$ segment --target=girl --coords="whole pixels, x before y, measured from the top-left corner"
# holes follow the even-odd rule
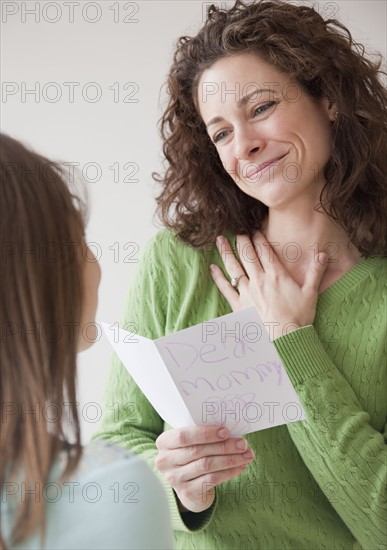
[[[1,313],[2,340],[1,353],[1,482],[2,491],[1,514],[1,548],[90,549],[95,548],[171,548],[172,542],[165,496],[162,487],[144,462],[119,448],[102,441],[82,449],[75,389],[76,353],[90,346],[96,336],[94,323],[100,274],[98,262],[85,242],[85,209],[83,201],[71,193],[55,164],[27,149],[20,142],[1,134],[1,242],[2,248]],[[151,515],[155,531],[147,526]]]

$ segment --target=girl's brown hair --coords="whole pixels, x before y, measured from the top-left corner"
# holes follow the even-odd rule
[[[153,178],[164,187],[157,198],[157,213],[164,226],[172,229],[181,240],[197,248],[212,242],[226,230],[250,234],[261,227],[268,210],[265,205],[241,191],[223,167],[195,105],[198,81],[203,72],[219,59],[247,52],[256,53],[266,62],[295,80],[315,100],[327,97],[338,106],[339,116],[332,128],[331,158],[325,167],[326,184],[322,191],[318,208],[322,209],[343,227],[354,245],[365,255],[384,255],[386,251],[386,221],[387,93],[380,79],[382,57],[373,63],[364,56],[364,46],[354,42],[348,29],[336,19],[325,20],[311,7],[293,5],[283,1],[260,1],[247,4],[238,0],[229,10],[210,5],[205,23],[196,36],[183,36],[179,38],[167,82],[169,101],[161,121],[163,151],[167,164],[164,176],[154,173]]]
[[[1,404],[2,410],[0,479],[3,489],[12,480],[18,511],[11,539],[12,545],[22,541],[40,525],[44,535],[44,505],[43,490],[51,467],[60,450],[65,450],[66,463],[64,477],[73,471],[81,455],[80,432],[75,396],[76,354],[83,293],[83,274],[81,264],[81,252],[83,244],[85,203],[73,195],[61,175],[60,166],[25,148],[20,142],[0,133],[1,185],[1,319],[2,336],[1,353]],[[66,427],[65,418],[70,420],[70,430]],[[36,491],[36,495],[28,494],[29,490]],[[1,536],[1,543],[5,548],[5,541]]]

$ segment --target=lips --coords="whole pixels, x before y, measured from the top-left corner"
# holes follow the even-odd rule
[[[254,166],[247,171],[246,175],[246,179],[249,179],[257,174],[272,164],[280,160],[286,156],[286,154],[272,159],[259,165],[260,166]]]

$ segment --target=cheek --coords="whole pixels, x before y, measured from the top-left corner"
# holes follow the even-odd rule
[[[98,289],[101,278],[101,270],[99,265],[97,262],[93,263],[89,262],[85,267],[84,276],[84,300],[81,315],[81,328],[78,346],[78,351],[82,351],[88,349],[96,339],[98,335],[97,327],[95,321],[95,317],[98,304]]]
[[[98,262],[96,262],[93,266],[93,273],[91,279],[91,289],[92,293],[91,296],[91,300],[93,305],[93,309],[94,315],[98,304],[98,291],[101,279],[101,270]]]
[[[84,297],[85,301],[84,305],[83,312],[84,317],[94,317],[96,308],[98,303],[98,290],[100,282],[101,276],[101,271],[98,262],[90,262],[86,267],[84,275],[85,294]]]
[[[323,114],[315,110],[308,109],[304,115],[298,113],[300,117],[295,117],[292,121],[294,125],[293,128],[299,128],[298,136],[302,140],[304,148],[305,148],[312,162],[316,162],[320,163],[330,154],[330,145],[331,127],[330,123]],[[289,131],[292,132],[291,127],[293,126],[289,124]]]
[[[325,166],[329,159],[331,154],[331,140],[329,130],[323,127],[325,126],[320,124],[319,126],[315,126],[313,131],[310,134],[307,143],[308,154],[309,164],[316,167],[320,170]]]
[[[236,165],[235,156],[232,151],[230,147],[224,147],[218,151],[218,156],[222,164],[225,171],[235,180],[235,175]]]

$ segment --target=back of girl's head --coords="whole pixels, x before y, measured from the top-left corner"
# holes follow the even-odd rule
[[[316,100],[326,97],[336,104],[340,116],[332,128],[332,156],[325,169],[326,185],[322,202],[330,205],[330,215],[343,225],[353,243],[365,254],[379,254],[385,250],[384,227],[380,225],[382,199],[384,195],[385,159],[387,155],[386,132],[387,93],[379,77],[382,58],[373,63],[364,56],[364,48],[353,40],[349,30],[336,19],[324,19],[312,7],[279,0],[269,1],[264,0],[247,3],[237,0],[229,10],[210,5],[205,23],[195,36],[182,36],[178,41],[167,82],[169,101],[161,121],[164,155],[167,161],[167,168],[163,178],[156,173],[153,178],[164,187],[158,198],[158,213],[164,225],[173,229],[182,240],[194,246],[202,246],[213,241],[217,235],[228,229],[236,233],[250,233],[260,228],[267,213],[266,206],[242,192],[222,166],[215,147],[208,135],[198,110],[198,85],[203,72],[221,58],[246,53],[255,53],[265,62],[286,74],[300,85],[302,90]]]
[[[80,456],[79,422],[76,408],[75,389],[76,354],[83,290],[81,255],[83,246],[84,222],[84,204],[72,194],[62,175],[58,165],[24,147],[21,143],[1,133],[0,137],[1,177],[1,245],[2,249],[1,270],[1,319],[2,335],[1,358],[1,404],[2,408],[1,451],[2,458],[1,481],[12,475],[41,490],[45,482],[53,459],[70,434],[63,431],[64,412],[71,416],[74,445],[68,445],[67,473],[74,468]],[[24,538],[44,517],[44,498],[33,506],[18,493],[19,514],[15,530],[15,542]]]

